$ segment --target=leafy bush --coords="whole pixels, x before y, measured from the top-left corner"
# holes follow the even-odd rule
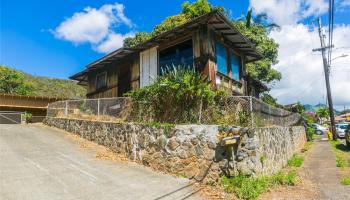
[[[341,183],[344,185],[350,185],[350,176],[348,177],[346,177],[342,179]]]
[[[23,95],[28,95],[32,94],[32,89],[33,91],[32,85],[28,84],[25,80],[25,78],[24,74],[16,70],[0,65],[0,93],[10,94]]]
[[[338,140],[334,141],[335,140],[330,140],[330,144],[332,145],[332,149],[336,157],[336,166],[341,168],[350,167],[350,152],[347,148],[342,142]]]
[[[255,177],[257,178],[246,176],[242,176],[242,175],[230,178],[225,176],[221,177],[221,184],[224,188],[226,192],[230,193],[234,193],[241,199],[258,199],[259,195],[265,192],[270,188],[277,185],[295,185],[297,181],[297,176],[296,171],[291,171],[286,174],[282,172],[279,172],[271,176],[267,176]]]
[[[187,1],[182,4],[182,11],[178,14],[173,16],[169,16],[159,24],[154,27],[151,33],[144,32],[138,33],[135,34],[135,37],[129,37],[124,40],[124,42],[123,46],[126,47],[132,47],[142,43],[143,42],[147,41],[149,39],[174,28],[183,24],[193,19],[202,15],[210,12],[214,9],[216,9],[207,1],[209,0],[198,0],[192,3],[187,2]]]
[[[307,139],[308,141],[312,141],[314,137],[315,129],[313,127],[309,126],[306,128],[306,133]]]
[[[291,167],[300,167],[302,164],[304,160],[304,157],[303,156],[298,154],[294,154],[290,160],[288,160],[288,166]]]
[[[144,121],[144,120],[151,121],[176,123],[189,122],[197,123],[199,119],[199,111],[214,103],[215,92],[211,90],[210,82],[207,77],[195,72],[194,69],[184,68],[183,66],[173,67],[164,72],[165,75],[161,76],[156,79],[154,84],[147,86],[136,91],[132,91],[126,94],[131,97],[133,101],[133,110],[132,114],[134,118]]]
[[[25,111],[24,116],[26,123],[32,122],[31,121],[32,117],[32,113],[26,112]]]

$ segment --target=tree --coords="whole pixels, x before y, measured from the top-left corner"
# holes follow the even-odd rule
[[[206,0],[197,0],[196,2],[192,3],[192,4],[187,1],[182,4],[182,10],[179,14],[172,16],[168,17],[159,24],[154,27],[152,32],[150,33],[142,32],[138,34],[135,35],[135,37],[129,37],[124,40],[124,44],[122,45],[125,47],[132,47],[137,45],[145,41],[162,33],[172,29],[189,21],[197,17],[210,12],[215,8]]]
[[[320,119],[320,123],[322,124],[323,123],[322,119],[324,118],[328,118],[329,116],[329,109],[326,107],[320,107],[322,108],[318,108],[316,111],[316,114],[319,119]]]
[[[264,57],[261,60],[246,64],[247,69],[247,73],[250,78],[256,79],[262,81],[266,83],[270,83],[276,80],[280,80],[282,78],[280,73],[276,70],[272,68],[272,65],[279,63],[277,59],[278,53],[278,45],[273,39],[268,36],[268,34],[272,27],[279,27],[275,24],[268,24],[266,21],[266,15],[262,14],[257,16],[254,21],[252,14],[252,10],[250,9],[247,14],[244,20],[239,20],[233,21],[234,26],[244,35],[255,45],[257,50]]]
[[[0,68],[0,93],[12,94],[23,95],[29,95],[32,93],[32,89],[33,89],[31,85],[25,82],[24,78],[24,74],[17,71],[1,65]]]
[[[152,37],[151,34],[150,34],[146,32],[138,32],[140,33],[136,33],[134,37],[129,37],[124,40],[124,47],[131,47],[136,46],[136,45],[148,40]]]

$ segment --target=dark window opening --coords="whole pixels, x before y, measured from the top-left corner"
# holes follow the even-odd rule
[[[107,85],[107,73],[105,72],[101,72],[103,73],[97,74],[96,79],[96,89],[100,89],[106,87]]]
[[[170,47],[160,51],[159,54],[159,64],[160,74],[163,74],[163,72],[170,70],[173,66],[178,67],[176,66],[181,66],[191,68],[193,67],[193,51],[192,40],[188,40],[188,41],[183,42]]]
[[[127,92],[129,92],[131,89],[131,66],[127,65],[123,66],[121,66],[118,75],[118,96],[121,97]]]

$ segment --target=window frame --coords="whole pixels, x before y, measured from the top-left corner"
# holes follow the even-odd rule
[[[229,48],[229,52],[230,66],[229,64],[230,73],[232,80],[236,81],[240,81],[242,76],[242,67],[243,65],[242,60],[242,56],[235,51],[231,48]],[[237,80],[233,78],[232,67],[232,58],[231,56],[232,54],[238,58],[238,80]]]
[[[95,84],[96,90],[98,90],[103,89],[107,87],[107,71],[102,71],[104,72],[97,73],[96,76]],[[98,87],[98,77],[100,77],[103,76],[105,81],[105,84],[102,86]]]
[[[225,76],[231,77],[230,76],[230,72],[229,67],[230,59],[228,51],[228,47],[222,42],[218,40],[215,40],[215,51],[216,67],[216,71]],[[225,50],[226,56],[226,70],[227,74],[223,74],[225,73],[219,71],[218,63],[217,50],[217,43],[221,44]]]
[[[243,62],[242,55],[240,54],[235,50],[218,38],[216,38],[215,41],[215,56],[216,72],[223,76],[225,76],[236,82],[238,82],[240,83],[242,78],[242,74]],[[217,60],[216,44],[217,42],[224,46],[226,50],[227,60],[226,65],[227,63],[227,74],[225,74],[221,73],[218,69]],[[233,54],[238,57],[239,61],[238,63],[239,65],[238,69],[239,75],[239,79],[237,80],[233,78],[233,75],[231,65],[232,57],[231,59],[231,54]]]
[[[192,36],[187,36],[185,37],[175,41],[174,42],[163,46],[159,46],[157,49],[157,71],[158,75],[161,75],[160,57],[160,52],[169,48],[171,48],[177,45],[188,41],[191,40],[192,46],[192,67],[195,68],[195,59],[194,44],[195,46]]]

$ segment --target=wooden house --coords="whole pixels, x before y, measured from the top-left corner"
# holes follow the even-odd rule
[[[87,98],[101,98],[122,96],[125,92],[143,87],[151,84],[161,73],[167,66],[178,65],[191,66],[200,72],[207,75],[211,81],[214,89],[222,89],[226,90],[233,95],[248,95],[251,93],[247,86],[248,82],[247,78],[245,64],[251,62],[256,61],[262,57],[256,50],[253,44],[239,32],[225,16],[218,11],[213,11],[163,33],[144,42],[132,48],[121,48],[87,65],[85,70],[78,73],[69,78],[79,81],[79,84],[86,85],[88,89]]]

